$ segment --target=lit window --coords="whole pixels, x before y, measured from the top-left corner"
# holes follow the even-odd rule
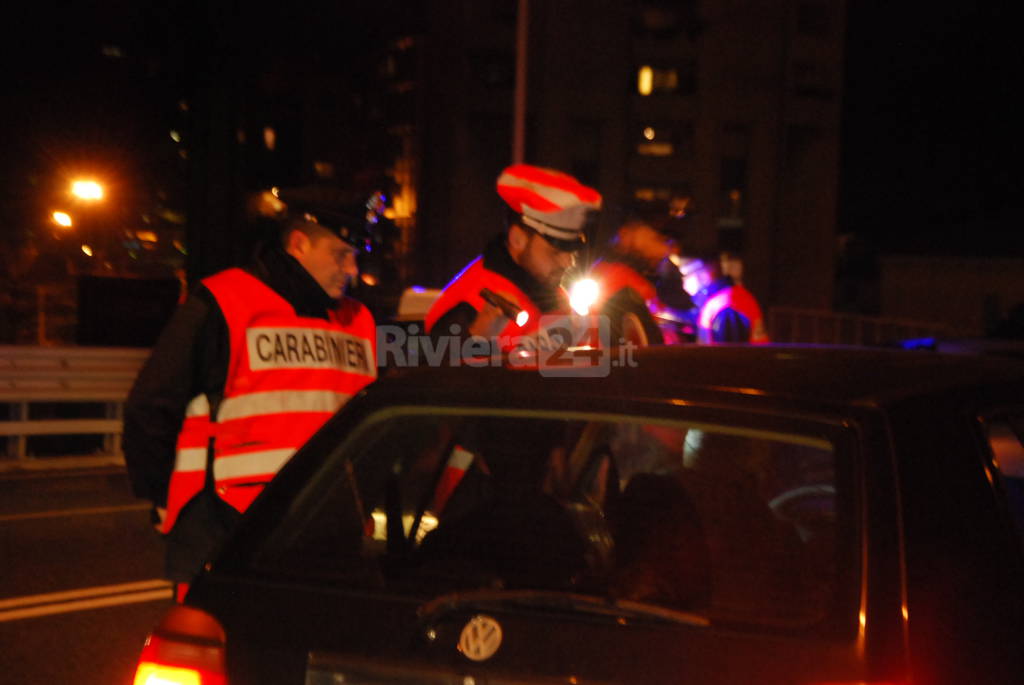
[[[675,150],[673,144],[669,142],[650,142],[637,144],[637,153],[643,156],[665,157],[673,155]]]
[[[638,134],[635,140],[635,150],[637,155],[648,157],[660,157],[683,156],[691,154],[693,146],[693,126],[686,122],[672,121],[670,122],[652,122],[645,124],[638,128]]]
[[[653,92],[653,78],[654,70],[649,66],[643,66],[638,70],[637,85],[638,94],[646,96],[649,95]]]
[[[679,78],[677,69],[673,68],[656,68],[648,66],[644,66],[639,70],[638,77],[638,92],[642,95],[649,95],[656,92],[675,92],[679,86]]]
[[[692,199],[688,184],[683,184],[677,187],[655,186],[643,186],[635,187],[632,192],[634,200],[646,203],[658,203],[667,206],[671,214],[675,216],[682,216],[691,211]]]

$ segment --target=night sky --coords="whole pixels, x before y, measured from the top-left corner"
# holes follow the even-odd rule
[[[959,254],[1024,254],[1024,207],[1021,123],[1024,112],[1017,92],[1024,75],[1019,25],[1012,20],[1009,3],[910,3],[852,0],[848,28],[840,218],[842,230],[867,236],[881,250]]]
[[[840,197],[840,230],[862,236],[879,250],[981,254],[1024,254],[1021,123],[1023,111],[1015,92],[1022,80],[1020,39],[1006,3],[909,3],[850,0]],[[31,188],[39,185],[54,166],[73,167],[103,149],[107,162],[125,177],[146,178],[154,146],[170,145],[167,102],[183,75],[166,65],[183,64],[180,27],[168,32],[169,19],[153,3],[58,3],[40,2],[5,23],[4,59],[8,69],[0,104],[3,108],[2,217],[7,229]],[[165,66],[155,71],[141,63],[104,57],[99,50],[105,43],[160,56]],[[144,156],[139,154],[139,141],[157,140]],[[337,46],[323,40],[324,49],[338,54]],[[24,185],[26,174],[36,174],[32,187]],[[349,26],[367,18],[359,12]]]

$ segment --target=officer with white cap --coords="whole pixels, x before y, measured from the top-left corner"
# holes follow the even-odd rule
[[[541,314],[564,314],[569,312],[568,297],[560,285],[564,274],[574,264],[576,252],[586,243],[586,229],[592,216],[601,208],[601,194],[567,174],[552,169],[517,163],[505,169],[497,179],[497,191],[508,207],[506,230],[489,242],[483,253],[463,269],[447,286],[428,312],[425,321],[426,331],[436,339],[442,335],[496,337],[505,340],[536,334]],[[494,293],[505,301],[495,305]]]

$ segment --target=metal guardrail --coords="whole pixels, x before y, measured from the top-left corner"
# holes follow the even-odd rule
[[[951,335],[949,327],[943,324],[884,317],[875,317],[826,311],[783,307],[774,307],[768,310],[767,325],[772,342],[863,345],[875,346],[913,338],[934,337],[947,337]]]
[[[7,411],[0,415],[0,440],[7,442],[0,456],[0,470],[86,466],[123,463],[121,440],[124,402],[140,367],[149,354],[147,349],[127,348],[41,347],[0,346],[0,405]],[[33,440],[42,436],[64,436],[50,441],[67,446],[68,453],[44,456],[32,450]],[[85,446],[86,453],[76,452],[76,438]],[[99,436],[100,442],[87,440],[81,440],[81,436]]]

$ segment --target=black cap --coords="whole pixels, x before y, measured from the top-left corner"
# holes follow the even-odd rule
[[[316,224],[325,228],[333,233],[350,245],[364,251],[373,238],[365,217],[349,212],[333,209],[303,204],[289,204],[285,214],[288,221],[299,221]]]

